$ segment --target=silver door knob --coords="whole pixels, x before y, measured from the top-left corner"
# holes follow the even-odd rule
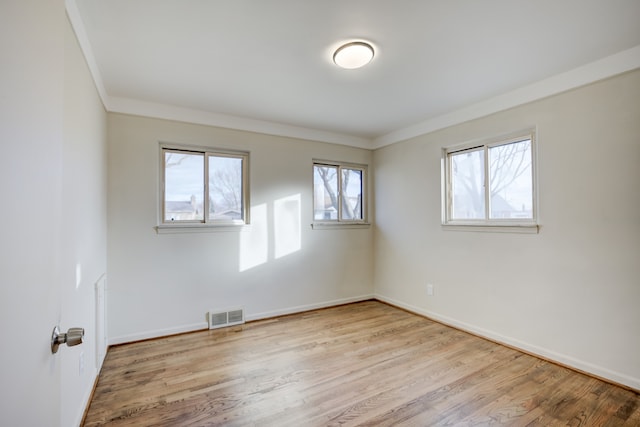
[[[84,328],[75,327],[71,328],[65,333],[60,333],[59,327],[55,326],[53,331],[51,339],[51,350],[54,354],[58,351],[59,345],[65,343],[69,346],[74,346],[82,343],[84,335]]]

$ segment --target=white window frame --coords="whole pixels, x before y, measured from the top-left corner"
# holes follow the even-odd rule
[[[249,152],[245,151],[224,149],[167,143],[160,143],[160,179],[159,192],[160,190],[157,232],[170,232],[197,231],[236,228],[250,224],[249,207],[250,200],[249,177]],[[203,220],[186,220],[172,221],[165,218],[165,152],[171,152],[202,155],[204,164],[203,175],[204,190],[203,199]],[[209,219],[209,156],[237,158],[242,160],[242,219],[237,220],[229,219]]]
[[[312,206],[312,217],[313,219],[312,228],[319,229],[336,227],[349,228],[362,228],[370,226],[368,219],[368,184],[368,166],[364,164],[360,164],[337,161],[333,161],[314,159],[311,172],[312,182],[312,193],[313,197]],[[327,166],[337,168],[338,206],[338,219],[323,219],[321,220],[315,219],[315,179],[314,174],[316,166]],[[361,192],[362,198],[361,203],[362,215],[362,219],[342,219],[342,169],[360,170],[362,174],[362,178],[361,183],[362,187]]]
[[[537,233],[539,229],[538,218],[537,163],[536,148],[537,144],[535,127],[525,130],[485,139],[467,142],[462,144],[442,148],[441,168],[442,172],[442,198],[441,202],[442,210],[442,225],[444,230],[532,233]],[[531,141],[532,205],[532,218],[490,218],[490,213],[489,160],[488,152],[490,148],[523,141],[528,139]],[[451,155],[457,153],[470,150],[484,150],[484,183],[485,219],[452,219],[452,212],[453,204]]]

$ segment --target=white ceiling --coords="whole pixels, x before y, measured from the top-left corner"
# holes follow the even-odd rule
[[[414,134],[485,114],[632,69],[640,66],[640,1],[632,0],[183,0],[67,0],[67,9],[107,109],[326,141],[373,148],[397,141]],[[368,66],[357,70],[340,70],[331,61],[333,50],[345,41],[368,40],[376,47],[376,56]]]

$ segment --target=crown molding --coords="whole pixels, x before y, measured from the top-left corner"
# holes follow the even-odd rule
[[[109,112],[113,112],[220,127],[253,132],[350,146],[367,149],[376,149],[448,127],[541,99],[640,68],[640,45],[571,70],[534,83],[506,93],[418,123],[372,139],[332,132],[240,117],[193,109],[126,98],[110,97],[106,90],[75,0],[65,0],[66,11],[105,109]]]
[[[371,149],[371,139],[331,132],[254,119],[216,113],[164,104],[147,102],[134,99],[114,97],[109,97],[108,106],[108,112],[128,114],[175,121],[219,127],[279,136],[344,145],[367,149]]]
[[[83,54],[96,88],[105,110],[109,111],[108,96],[104,84],[87,35],[85,27],[75,0],[65,0],[65,7],[67,15],[79,45]]]
[[[65,6],[68,18],[74,31],[100,98],[106,111],[127,114],[213,126],[273,135],[338,144],[367,149],[371,149],[372,140],[368,138],[278,123],[222,114],[170,105],[109,96],[106,89],[79,11],[76,0],[65,0]]]
[[[373,149],[379,148],[465,122],[538,100],[640,68],[640,45],[591,63],[486,100],[468,106],[452,112],[431,118],[419,123],[389,133],[373,139]]]

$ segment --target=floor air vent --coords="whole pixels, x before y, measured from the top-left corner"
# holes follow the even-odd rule
[[[235,309],[227,311],[209,311],[209,329],[214,329],[229,326],[236,325],[244,323],[244,316],[243,309]]]

